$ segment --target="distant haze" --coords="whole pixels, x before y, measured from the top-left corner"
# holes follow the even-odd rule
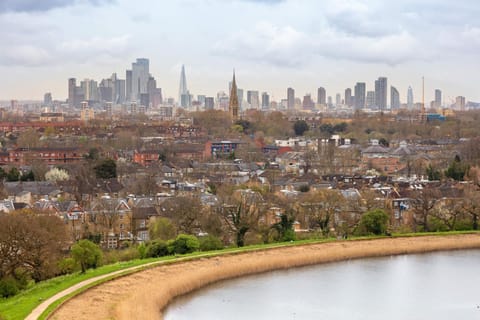
[[[480,42],[480,6],[476,0],[409,0],[391,1],[369,0],[262,0],[181,0],[175,1],[116,0],[0,0],[0,100],[17,99],[42,99],[45,92],[52,92],[53,98],[63,100],[67,98],[67,78],[102,80],[116,72],[120,78],[125,79],[125,71],[137,57],[150,58],[150,71],[167,97],[177,97],[181,65],[185,64],[190,93],[214,96],[220,90],[227,91],[235,67],[238,87],[247,90],[268,91],[276,101],[286,97],[286,87],[294,87],[297,98],[309,93],[316,99],[317,87],[326,87],[327,96],[343,95],[346,88],[353,88],[356,82],[366,82],[367,90],[374,90],[374,80],[381,76],[388,77],[388,89],[392,84],[399,90],[401,102],[406,102],[408,85],[413,87],[415,101],[421,101],[421,77],[425,77],[426,104],[433,99],[434,88],[442,89],[444,102],[448,102],[460,95],[471,101],[480,101],[478,82]]]

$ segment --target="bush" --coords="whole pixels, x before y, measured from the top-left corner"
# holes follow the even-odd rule
[[[376,209],[365,213],[361,218],[358,231],[360,235],[367,235],[371,234],[378,235],[386,234],[389,217],[387,213],[380,209]]]
[[[60,260],[58,264],[58,266],[60,274],[69,274],[74,272],[76,265],[76,261],[72,258],[65,258],[61,260]]]
[[[0,296],[5,298],[16,295],[17,294],[19,290],[16,281],[12,278],[8,277],[10,278],[5,278],[1,280],[0,281]]]
[[[147,248],[144,243],[141,243],[137,248],[139,255],[140,259],[145,259],[147,256]]]
[[[199,238],[200,246],[200,250],[203,251],[219,250],[224,248],[222,241],[219,238],[212,235],[206,235],[208,236],[201,237]]]
[[[161,257],[170,254],[170,250],[169,250],[167,242],[166,242],[162,240],[157,240],[153,241],[147,246],[146,251],[146,257]]]
[[[181,234],[177,236],[177,238],[172,242],[171,243],[171,247],[173,250],[172,252],[176,254],[182,254],[191,253],[196,251],[200,248],[200,244],[198,239],[195,236],[191,235]]]
[[[80,264],[82,273],[86,273],[85,272],[87,268],[95,268],[101,265],[103,254],[100,248],[94,243],[88,240],[84,239],[74,244],[71,250],[71,254],[76,263]]]

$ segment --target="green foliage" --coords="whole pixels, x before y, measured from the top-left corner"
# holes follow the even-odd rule
[[[454,159],[450,165],[445,172],[445,176],[453,179],[457,181],[463,181],[464,178],[469,169],[469,166],[461,161],[460,157],[457,154]]]
[[[276,240],[279,241],[291,241],[295,240],[295,233],[293,229],[293,224],[295,221],[293,214],[282,214],[280,217],[280,221],[272,226],[273,229],[277,231],[278,235]]]
[[[294,124],[293,128],[296,136],[303,136],[304,133],[309,130],[309,127],[307,123],[303,120],[297,120]]]
[[[98,160],[99,158],[99,150],[96,148],[91,148],[88,153],[88,154],[85,155],[85,158],[89,160]]]
[[[212,235],[208,235],[199,238],[200,246],[200,250],[202,251],[219,250],[224,248],[224,246],[222,242],[219,238]]]
[[[19,290],[15,279],[11,277],[6,277],[8,278],[1,279],[0,282],[0,297],[9,297],[13,296],[17,294]]]
[[[360,235],[367,235],[371,234],[376,235],[383,235],[387,233],[387,227],[389,218],[388,214],[384,211],[380,209],[376,209],[365,213],[361,218],[359,226],[359,231]]]
[[[152,258],[153,257],[160,257],[165,256],[170,254],[170,253],[167,242],[162,240],[155,240],[150,243],[147,247],[146,253],[146,257]]]
[[[0,180],[2,180],[7,177],[7,173],[1,166],[0,168]]]
[[[60,274],[68,274],[73,273],[76,267],[76,263],[75,259],[71,258],[70,256],[59,261],[58,266]]]
[[[7,173],[6,177],[7,181],[11,182],[15,181],[19,181],[20,177],[20,173],[18,169],[16,167],[12,167]]]
[[[253,126],[251,122],[247,120],[242,119],[235,121],[235,125],[237,125],[241,127],[242,132],[246,134],[251,133]]]
[[[23,181],[35,181],[35,179],[34,174],[32,170],[31,170],[25,174],[21,175],[21,176],[20,180]]]
[[[341,122],[341,123],[333,125],[329,123],[325,123],[320,125],[319,128],[320,132],[325,134],[330,135],[340,132],[345,132],[347,128],[347,123],[343,122]]]
[[[72,246],[71,254],[76,263],[80,265],[82,273],[84,273],[89,268],[96,268],[101,265],[102,257],[102,252],[98,245],[88,240],[84,239],[85,240],[81,240]]]
[[[310,186],[307,184],[303,184],[298,188],[298,192],[299,191],[303,193],[311,191],[310,190]]]
[[[144,259],[148,256],[146,254],[147,252],[147,248],[144,243],[142,243],[138,246],[137,251],[138,249],[140,259]]]
[[[167,240],[174,239],[177,234],[177,231],[175,226],[170,219],[163,217],[153,219],[149,225],[149,235],[151,240],[157,240],[157,239],[166,241]]]
[[[380,138],[378,142],[380,143],[378,144],[385,147],[389,147],[389,143],[388,140],[382,137],[383,138]]]
[[[96,173],[97,178],[104,179],[116,178],[117,176],[117,167],[115,161],[112,159],[105,159],[98,165],[94,167],[95,175]]]
[[[192,235],[181,234],[177,236],[177,237],[171,244],[172,252],[176,254],[182,254],[191,253],[197,251],[200,247],[199,239]]]
[[[441,172],[433,167],[432,166],[430,163],[429,165],[426,169],[426,173],[429,181],[441,180]]]

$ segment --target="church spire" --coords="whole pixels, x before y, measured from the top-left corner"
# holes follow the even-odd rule
[[[238,118],[239,101],[238,100],[237,87],[235,77],[235,70],[233,70],[233,78],[230,92],[229,109],[229,113],[233,123],[234,122],[239,119]]]

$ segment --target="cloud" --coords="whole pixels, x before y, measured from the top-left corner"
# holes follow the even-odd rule
[[[100,5],[106,3],[111,3],[113,0],[1,0],[0,5],[0,13],[5,12],[38,12],[47,11],[52,9],[66,7],[78,4]]]

